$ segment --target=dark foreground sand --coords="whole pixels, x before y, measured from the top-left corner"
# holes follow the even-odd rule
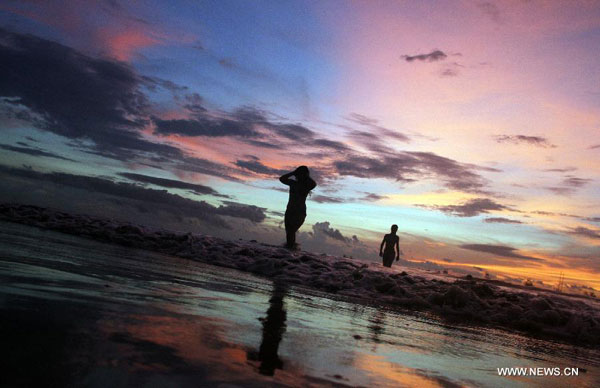
[[[348,297],[358,302],[374,303],[432,312],[444,318],[513,329],[538,337],[556,339],[575,344],[595,347],[600,345],[600,307],[598,301],[566,295],[560,295],[540,289],[527,290],[495,285],[482,279],[444,279],[395,271],[349,259],[300,251],[292,252],[283,248],[251,241],[229,241],[209,236],[156,230],[121,222],[82,215],[75,215],[41,207],[13,204],[0,204],[0,220],[26,224],[131,247],[146,249],[219,266],[239,269],[292,285],[304,286]]]

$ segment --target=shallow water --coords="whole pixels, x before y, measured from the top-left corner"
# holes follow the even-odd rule
[[[7,386],[87,386],[91,387],[162,386],[186,387],[205,386],[321,386],[325,385],[374,386],[563,386],[570,384],[580,387],[600,386],[600,352],[547,341],[536,340],[498,330],[463,326],[457,327],[421,314],[397,312],[353,303],[313,291],[279,284],[241,272],[149,252],[110,245],[21,225],[0,222],[0,295],[3,380]],[[578,377],[500,377],[498,367],[579,367]]]

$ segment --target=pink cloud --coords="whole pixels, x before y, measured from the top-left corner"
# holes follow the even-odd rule
[[[124,30],[117,28],[118,29],[105,28],[98,31],[97,37],[101,44],[108,52],[110,56],[122,61],[129,61],[138,50],[155,45],[160,44],[162,40],[141,29],[129,28]]]
[[[181,31],[165,30],[164,26],[150,25],[136,15],[131,15],[129,10],[120,5],[109,5],[105,2],[93,0],[89,1],[78,1],[74,0],[62,2],[23,2],[11,4],[0,4],[1,9],[54,29],[62,34],[61,42],[92,55],[106,55],[122,61],[130,61],[139,50],[152,46],[179,43],[194,43],[198,38]]]

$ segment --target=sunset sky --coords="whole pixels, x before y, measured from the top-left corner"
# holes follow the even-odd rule
[[[305,164],[319,185],[307,200],[308,215],[298,240],[305,249],[377,260],[378,244],[393,222],[398,224],[403,258],[430,269],[448,269],[518,281],[530,278],[555,286],[561,271],[574,290],[600,290],[600,39],[600,1],[276,1],[3,1],[0,5],[0,165],[2,202],[21,202],[119,218],[171,229],[195,231],[230,238],[252,238],[275,244],[284,243],[282,221],[288,194],[277,176]]]

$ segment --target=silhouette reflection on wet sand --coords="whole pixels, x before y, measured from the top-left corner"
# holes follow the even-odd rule
[[[376,309],[374,313],[368,320],[369,324],[368,329],[371,334],[371,340],[373,344],[372,349],[374,353],[377,349],[377,345],[382,342],[380,338],[385,332],[385,319],[386,313],[379,309]]]
[[[278,357],[278,350],[282,337],[286,330],[286,319],[287,315],[284,304],[284,298],[289,290],[286,285],[275,281],[273,287],[266,318],[261,319],[263,327],[261,344],[258,352],[248,352],[247,359],[260,361],[259,373],[265,375],[270,376],[274,375],[276,369],[282,369],[283,365],[283,361]]]

